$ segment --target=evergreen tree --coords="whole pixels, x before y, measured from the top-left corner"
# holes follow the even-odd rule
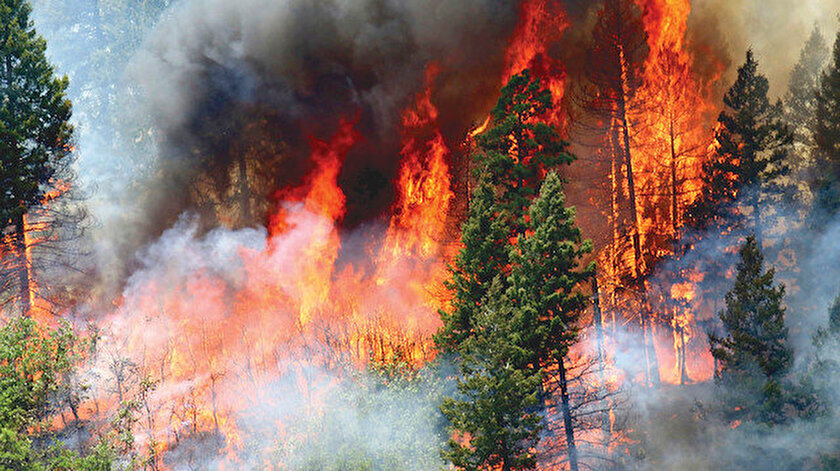
[[[695,203],[688,208],[687,220],[693,228],[747,229],[756,233],[757,240],[762,243],[762,205],[767,198],[778,193],[777,178],[787,173],[785,147],[792,142],[792,134],[781,119],[783,110],[780,102],[772,104],[768,98],[769,82],[758,70],[758,65],[751,50],[746,53],[746,61],[738,70],[738,78],[724,96],[725,109],[719,114],[716,141],[715,155],[704,167],[708,184]],[[751,208],[749,223],[740,207]]]
[[[812,146],[817,93],[821,73],[828,57],[829,51],[821,31],[816,25],[800,54],[799,59],[791,73],[788,89],[784,99],[785,117],[794,135],[794,142],[808,146]]]
[[[792,181],[788,182],[787,189],[790,193],[787,198],[808,204],[811,190],[808,183],[813,179],[807,174],[815,171],[813,158],[814,144],[813,134],[816,111],[816,101],[820,75],[828,57],[829,52],[824,38],[818,26],[815,27],[800,54],[799,59],[791,72],[788,90],[784,98],[785,118],[793,134],[793,148],[789,155],[788,165],[791,170]]]
[[[498,214],[499,210],[494,193],[494,189],[485,178],[481,178],[470,202],[468,218],[462,228],[462,247],[450,268],[451,279],[445,285],[453,294],[450,310],[440,312],[443,325],[435,337],[438,348],[443,352],[455,353],[463,341],[474,333],[473,319],[481,309],[494,278],[506,270],[509,257],[508,232],[503,219]]]
[[[26,254],[25,215],[34,207],[42,203],[47,193],[56,183],[57,172],[66,168],[70,161],[72,129],[70,125],[71,104],[63,95],[68,84],[67,78],[55,79],[52,68],[45,57],[46,43],[37,34],[29,18],[31,8],[26,0],[1,0],[0,5],[0,110],[0,187],[0,226],[13,226],[13,234],[6,250],[16,254],[15,278],[17,293],[23,313],[29,312],[30,269]]]
[[[581,288],[594,274],[594,265],[580,270],[580,259],[592,251],[591,241],[582,241],[580,229],[575,225],[575,209],[565,207],[565,198],[560,177],[551,171],[542,184],[539,197],[530,205],[528,235],[515,250],[512,262],[514,267],[509,282],[508,296],[515,306],[513,323],[521,349],[528,353],[522,368],[537,373],[544,370],[560,388],[560,399],[570,465],[573,471],[579,469],[568,388],[566,361],[569,350],[576,341],[579,331],[581,315],[588,303],[588,297],[581,292]]]
[[[529,213],[529,235],[514,249],[508,295],[516,303],[517,329],[521,331],[523,346],[531,355],[528,364],[536,368],[550,361],[555,362],[564,357],[577,336],[577,326],[580,314],[588,303],[588,298],[580,291],[582,284],[589,281],[594,272],[594,266],[579,270],[581,258],[592,251],[591,241],[582,241],[580,230],[575,223],[575,209],[565,207],[565,198],[560,177],[552,171],[547,176],[541,188],[540,196],[531,206]]]
[[[501,91],[501,95],[492,113],[489,128],[475,138],[477,147],[471,158],[476,164],[475,173],[479,181],[470,202],[468,218],[462,229],[463,246],[450,270],[452,278],[447,285],[453,296],[450,310],[440,312],[444,325],[434,339],[442,352],[456,353],[461,343],[472,334],[472,319],[479,311],[492,281],[501,273],[501,283],[506,283],[509,272],[509,240],[524,235],[526,226],[525,218],[530,202],[538,192],[540,179],[546,170],[562,163],[571,163],[574,158],[566,152],[567,144],[561,139],[558,129],[539,120],[553,107],[550,91],[543,89],[538,80],[532,79],[529,70],[513,76]]]
[[[749,236],[740,250],[735,284],[725,297],[726,309],[719,313],[723,328],[723,336],[710,335],[711,352],[717,362],[716,381],[724,391],[727,412],[735,418],[756,419],[772,423],[784,420],[782,408],[785,400],[786,378],[792,363],[793,353],[788,341],[788,330],[785,324],[785,308],[782,304],[785,291],[783,286],[775,286],[774,281],[775,272],[772,268],[764,272],[764,259],[754,236]]]
[[[550,91],[543,88],[537,79],[532,79],[529,70],[512,77],[502,89],[500,98],[491,113],[491,124],[487,130],[476,137],[477,151],[472,157],[477,163],[477,174],[486,173],[491,184],[497,189],[500,211],[512,236],[524,235],[524,216],[531,201],[538,192],[540,179],[546,170],[564,163],[571,163],[574,159],[567,151],[567,143],[562,140],[557,128],[540,120],[553,106]]]
[[[462,377],[458,381],[459,399],[446,398],[440,408],[450,423],[454,435],[441,455],[458,469],[469,470],[490,469],[515,470],[536,468],[536,459],[534,452],[542,428],[540,415],[536,413],[539,387],[542,380],[540,372],[519,366],[532,354],[523,349],[518,337],[521,333],[512,324],[513,313],[510,302],[504,294],[502,280],[498,275],[489,291],[486,303],[473,319],[476,334],[462,343],[460,370]]]
[[[816,107],[814,123],[814,139],[818,156],[818,164],[821,170],[817,186],[815,223],[819,224],[819,215],[830,216],[836,214],[840,208],[840,33],[838,33],[833,49],[831,61],[827,69],[822,74],[816,97]]]

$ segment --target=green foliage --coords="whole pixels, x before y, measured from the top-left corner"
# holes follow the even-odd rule
[[[46,43],[35,31],[29,17],[31,8],[26,0],[3,0],[0,4],[0,60],[0,178],[4,191],[0,193],[0,221],[6,222],[18,219],[31,207],[40,203],[55,174],[69,163],[72,128],[69,123],[72,104],[63,96],[68,84],[67,78],[56,79],[45,55]]]
[[[501,277],[497,277],[489,293],[486,305],[474,319],[476,335],[467,339],[462,347],[461,378],[458,382],[460,398],[447,398],[440,408],[449,421],[453,435],[442,455],[458,469],[473,470],[500,467],[506,470],[532,469],[537,465],[533,450],[538,441],[542,418],[537,412],[539,386],[542,380],[540,372],[520,366],[533,354],[520,346],[520,332],[515,329],[512,320],[514,314],[509,301],[502,291]]]
[[[575,225],[575,209],[565,207],[565,197],[560,177],[556,173],[550,172],[542,185],[539,198],[534,201],[529,212],[529,233],[515,249],[512,259],[513,269],[509,281],[508,297],[514,301],[516,308],[514,328],[519,332],[521,345],[531,356],[527,363],[538,369],[540,365],[561,362],[568,352],[569,347],[576,341],[581,313],[588,303],[588,298],[580,290],[582,283],[588,282],[594,274],[594,264],[581,271],[580,262],[581,258],[592,251],[592,241],[582,241],[580,229]]]
[[[67,324],[60,325],[56,330],[48,331],[39,328],[34,320],[23,318],[14,318],[0,329],[0,469],[29,470],[56,469],[89,470],[108,470],[113,457],[112,449],[102,442],[83,457],[56,444],[48,446],[35,446],[35,438],[41,443],[49,444],[55,441],[49,429],[49,423],[55,412],[55,397],[65,389],[63,382],[75,367],[89,347],[88,343],[79,339]]]
[[[512,77],[501,91],[501,95],[491,114],[491,126],[476,138],[478,148],[474,155],[478,175],[484,175],[497,190],[499,213],[513,236],[524,234],[525,223],[524,216],[531,201],[537,194],[541,177],[546,170],[574,160],[567,152],[567,144],[561,138],[557,128],[540,120],[553,107],[550,90],[543,89],[538,79],[532,79],[529,70]]]
[[[687,220],[690,225],[698,229],[717,228],[742,229],[750,228],[760,234],[762,224],[760,210],[763,200],[780,192],[777,179],[787,173],[785,147],[792,142],[792,134],[782,120],[783,110],[780,101],[772,105],[768,97],[769,81],[758,70],[752,51],[747,51],[746,61],[738,70],[738,78],[724,96],[725,108],[718,117],[718,129],[715,136],[717,145],[715,157],[704,165],[704,172],[707,176],[707,185],[699,198],[688,209]],[[752,222],[748,223],[736,203],[752,207]]]
[[[462,248],[449,268],[451,277],[445,285],[453,294],[450,310],[440,312],[443,323],[442,327],[435,337],[436,343],[441,352],[456,353],[461,344],[474,333],[473,319],[482,306],[494,278],[506,270],[509,262],[508,230],[499,214],[493,187],[483,177],[477,187],[470,202],[468,218],[462,229]]]
[[[505,469],[530,469],[537,465],[534,453],[543,426],[541,417],[543,366],[561,362],[577,336],[577,317],[587,300],[578,290],[578,284],[592,275],[592,269],[578,271],[579,258],[592,250],[590,242],[581,242],[580,232],[574,224],[574,210],[565,208],[562,181],[553,171],[541,185],[541,178],[551,167],[573,161],[556,128],[538,120],[551,106],[551,97],[527,71],[510,79],[492,113],[492,126],[477,138],[478,150],[473,156],[477,163],[479,180],[462,233],[463,247],[452,268],[452,280],[447,285],[454,295],[451,311],[441,313],[444,326],[435,338],[443,352],[458,353],[460,373],[458,388],[461,396],[444,401],[442,408],[454,435],[442,455],[458,469],[482,469],[489,466]]]
[[[793,359],[793,352],[788,342],[788,330],[785,324],[784,287],[774,285],[774,269],[763,270],[764,259],[752,235],[741,248],[735,284],[725,297],[726,309],[719,314],[724,328],[724,336],[710,335],[711,352],[720,367],[716,374],[716,382],[721,386],[727,413],[730,417],[773,423],[783,422],[786,418],[782,407],[790,402],[790,385],[787,378]]]
[[[509,239],[524,236],[526,228],[526,216],[530,203],[538,192],[541,176],[549,169],[575,159],[565,151],[567,147],[556,128],[539,120],[552,108],[551,94],[526,70],[510,79],[492,112],[490,127],[476,137],[477,147],[471,158],[476,162],[476,176],[479,180],[470,203],[468,218],[462,229],[462,248],[450,269],[451,279],[446,286],[453,294],[451,309],[440,313],[443,321],[443,327],[435,338],[438,348],[444,353],[456,353],[461,343],[473,334],[472,320],[482,308],[482,303],[495,277],[501,273],[504,284],[509,273]]]
[[[499,273],[473,319],[473,335],[462,341],[459,386],[460,398],[445,400],[441,410],[450,422],[454,435],[443,455],[459,469],[481,469],[486,466],[500,466],[504,469],[532,469],[536,464],[534,453],[543,425],[541,412],[544,368],[557,372],[578,335],[579,317],[588,300],[580,291],[580,284],[592,277],[594,266],[579,270],[580,258],[593,250],[590,241],[582,242],[580,231],[574,224],[574,209],[566,208],[561,179],[552,171],[542,184],[539,197],[531,204],[525,237],[511,248],[512,273],[504,284]]]

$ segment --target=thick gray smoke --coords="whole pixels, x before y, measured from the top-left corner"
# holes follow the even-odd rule
[[[503,48],[516,23],[516,2],[501,0],[473,0],[454,2],[439,0],[280,1],[248,0],[237,2],[214,0],[192,0],[181,4],[153,31],[127,71],[140,86],[142,113],[148,117],[156,143],[153,175],[140,186],[141,194],[129,194],[132,202],[141,201],[140,217],[125,223],[128,247],[135,247],[162,233],[186,209],[200,212],[212,226],[219,223],[219,213],[234,208],[238,214],[232,223],[238,227],[264,224],[270,193],[301,180],[312,165],[309,159],[311,137],[328,140],[342,118],[357,119],[356,129],[364,138],[349,154],[338,181],[348,200],[347,226],[375,218],[391,205],[400,149],[400,113],[424,88],[429,64],[435,64],[441,72],[434,77],[440,124],[445,137],[457,144],[492,99],[504,59]]]
[[[691,2],[692,12],[690,26],[690,34],[702,42],[719,47],[728,52],[728,69],[724,79],[728,84],[734,77],[735,70],[744,60],[747,48],[753,48],[762,70],[770,79],[771,95],[781,98],[786,89],[792,65],[796,63],[801,49],[815,25],[819,26],[830,43],[837,28],[837,16],[840,12],[840,0],[803,0],[799,1],[781,0],[696,0]]]

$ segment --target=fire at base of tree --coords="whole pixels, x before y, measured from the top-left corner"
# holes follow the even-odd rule
[[[840,117],[840,34],[831,46],[840,0],[814,2],[691,0],[404,0],[240,0],[74,1],[0,0],[0,470],[375,469],[549,470],[840,469],[840,381]]]

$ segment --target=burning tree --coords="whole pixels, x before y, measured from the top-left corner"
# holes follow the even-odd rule
[[[637,315],[644,340],[645,359],[644,380],[646,384],[655,385],[659,383],[658,361],[653,347],[652,322],[645,279],[648,274],[642,228],[643,202],[639,194],[638,174],[639,150],[637,138],[645,111],[643,101],[637,99],[644,85],[644,66],[649,51],[641,10],[633,1],[609,0],[600,9],[589,47],[585,77],[586,81],[576,99],[580,110],[577,122],[583,133],[595,134],[598,157],[609,161],[610,168],[608,173],[610,202],[606,212],[612,230],[602,262],[602,273],[613,295],[611,302],[613,309],[624,309]],[[626,303],[632,300],[639,306],[636,310]]]
[[[63,96],[68,84],[67,78],[55,78],[45,55],[46,43],[36,32],[29,18],[31,8],[26,0],[6,0],[0,4],[0,24],[4,25],[0,34],[0,56],[2,60],[0,79],[0,158],[2,162],[0,181],[3,191],[0,195],[0,227],[4,228],[0,254],[3,263],[1,292],[6,298],[6,302],[17,300],[20,312],[28,316],[33,305],[35,294],[32,269],[31,240],[33,230],[27,218],[40,206],[65,192],[67,184],[66,178],[71,158],[71,141],[73,129],[70,124],[71,103]]]

